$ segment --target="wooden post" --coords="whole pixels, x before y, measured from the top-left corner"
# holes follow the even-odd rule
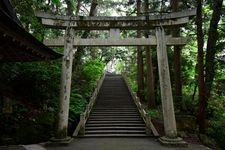
[[[152,136],[152,131],[150,123],[151,122],[151,118],[148,116],[146,116],[146,134],[150,136],[151,134]]]
[[[65,38],[64,53],[62,64],[61,84],[60,97],[59,110],[58,117],[58,121],[57,132],[55,138],[58,139],[68,139],[67,136],[68,121],[69,113],[70,92],[71,88],[71,82],[73,58],[73,51],[74,31],[72,28],[68,27],[66,30]]]
[[[80,121],[82,122],[81,125],[80,129],[79,134],[83,136],[85,135],[85,115],[86,114],[82,113],[80,115]]]
[[[174,110],[172,93],[171,86],[169,69],[167,51],[166,46],[165,33],[163,28],[162,27],[158,27],[156,28],[157,48],[157,54],[159,73],[160,85],[161,93],[161,97],[163,113],[164,123],[165,133],[166,137],[171,138],[176,138],[177,136],[176,124]]]

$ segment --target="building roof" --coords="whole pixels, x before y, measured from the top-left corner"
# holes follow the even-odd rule
[[[48,60],[60,58],[62,55],[56,52],[49,48],[39,41],[24,29],[21,25],[11,4],[8,0],[1,0],[0,3],[0,62],[6,62],[27,61],[33,61]]]

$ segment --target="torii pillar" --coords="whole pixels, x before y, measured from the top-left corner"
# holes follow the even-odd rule
[[[186,146],[188,144],[187,143],[177,136],[176,122],[175,117],[174,107],[172,93],[170,77],[168,60],[166,43],[165,32],[163,28],[164,27],[156,27],[157,50],[157,57],[158,63],[159,77],[160,83],[161,97],[163,114],[164,126],[165,136],[159,138],[159,140],[162,144],[171,145],[182,145]]]
[[[65,35],[64,46],[64,54],[62,62],[61,84],[60,89],[60,95],[59,106],[58,115],[57,122],[58,120],[57,127],[55,137],[53,138],[52,139],[53,142],[62,143],[70,143],[72,139],[71,138],[67,136],[68,125],[69,111],[70,97],[71,87],[72,67],[73,61],[73,57],[74,51],[75,51],[73,47],[74,37],[74,29],[70,27],[67,27]]]

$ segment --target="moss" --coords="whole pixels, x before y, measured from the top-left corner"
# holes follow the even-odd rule
[[[62,139],[67,137],[67,127],[65,127],[61,130],[57,131],[56,136],[55,138],[58,139]]]

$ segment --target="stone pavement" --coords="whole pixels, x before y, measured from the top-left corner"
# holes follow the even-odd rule
[[[201,145],[189,144],[189,146],[185,148],[183,147],[170,147],[162,146],[156,139],[152,138],[78,138],[73,141],[69,146],[50,146],[45,148],[48,150],[210,150],[210,149],[206,147]]]
[[[33,145],[19,145],[15,146],[17,145],[13,146],[0,146],[0,150],[46,150],[46,148],[45,148],[40,145],[36,144],[31,144]]]

